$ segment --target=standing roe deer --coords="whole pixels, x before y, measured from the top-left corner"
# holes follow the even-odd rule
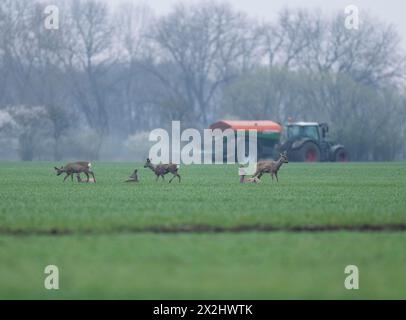
[[[172,173],[173,177],[169,180],[169,184],[177,176],[179,180],[179,184],[181,182],[181,178],[179,174],[178,173],[178,166],[179,165],[170,163],[171,164],[164,164],[154,165],[148,157],[147,159],[144,168],[149,168],[155,173],[156,177],[156,181],[158,181],[159,177],[161,176],[163,181],[164,179],[165,181],[164,176],[168,173]]]
[[[253,177],[256,178],[260,179],[263,174],[266,173],[270,173],[272,177],[272,181],[275,175],[277,181],[278,183],[278,172],[281,167],[283,163],[288,163],[288,159],[286,151],[283,153],[281,153],[279,159],[275,161],[266,161],[258,162],[257,167],[257,169]]]
[[[57,176],[61,175],[62,173],[66,173],[66,175],[63,181],[65,181],[70,175],[73,182],[73,175],[76,174],[78,178],[78,182],[82,182],[80,180],[80,173],[84,173],[85,174],[87,178],[87,182],[89,182],[89,174],[91,174],[93,178],[94,182],[96,182],[96,180],[94,174],[90,169],[91,167],[91,163],[86,161],[78,161],[80,162],[70,163],[66,164],[68,165],[63,166],[60,168],[54,167],[55,171],[56,169]]]

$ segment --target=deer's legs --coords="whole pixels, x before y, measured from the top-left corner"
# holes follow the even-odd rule
[[[176,172],[174,174],[173,172],[173,177],[170,179],[169,183],[171,183],[174,178],[177,177],[178,177],[179,181],[179,183],[181,179],[179,174]]]
[[[87,182],[89,182],[89,175],[85,170],[84,172],[87,178]]]
[[[65,180],[69,177],[70,173],[69,174],[68,172],[64,178],[63,182],[65,182]]]
[[[176,170],[175,175],[174,177],[178,177],[179,184],[181,181],[181,177],[178,173]]]
[[[257,177],[258,179],[262,179],[261,178],[265,172],[263,171],[257,170],[259,171],[255,171],[257,172],[253,175],[253,177]]]
[[[278,183],[278,177],[277,172],[275,172],[275,176]]]
[[[94,171],[90,171],[89,169],[88,174],[89,172],[92,176],[94,181],[95,184],[96,182],[95,176],[93,172]],[[88,180],[89,182],[89,177],[87,173]]]

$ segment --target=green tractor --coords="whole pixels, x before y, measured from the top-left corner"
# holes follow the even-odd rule
[[[347,162],[349,158],[346,150],[343,145],[335,143],[329,140],[327,136],[329,129],[327,123],[305,122],[295,122],[293,123],[289,123],[286,127],[284,142],[279,147],[279,151],[287,151],[290,160],[295,161],[315,162],[322,161]]]
[[[301,122],[289,123],[284,129],[280,123],[267,120],[255,121],[236,121],[222,120],[211,125],[210,130],[219,129],[223,131],[227,129],[232,129],[235,133],[240,130],[246,131],[253,130],[257,130],[257,153],[258,159],[264,159],[277,158],[280,152],[287,151],[289,160],[296,161],[315,162],[322,161],[334,161],[343,162],[348,161],[348,154],[343,145],[337,144],[327,139],[328,125],[324,123],[308,122]],[[228,159],[227,152],[227,139],[224,138],[223,149],[223,159],[226,163]],[[248,135],[247,138],[243,143],[245,143],[246,156],[248,156]]]

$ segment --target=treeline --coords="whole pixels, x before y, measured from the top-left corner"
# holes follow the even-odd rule
[[[179,3],[165,16],[156,16],[149,7],[129,4],[112,7],[101,1],[55,1],[59,11],[59,30],[45,29],[45,2],[25,0],[3,0],[0,4],[0,159],[57,160],[72,158],[118,160],[144,157],[148,150],[148,132],[153,129],[169,127],[172,120],[180,120],[184,127],[203,128],[220,119],[270,119],[284,123],[288,119],[329,122],[333,138],[346,145],[353,160],[387,160],[404,159],[406,131],[405,56],[401,50],[400,38],[394,27],[364,13],[358,30],[345,29],[345,14],[337,13],[332,19],[317,11],[284,9],[275,21],[259,22],[236,10],[230,4],[212,1],[193,5]]]

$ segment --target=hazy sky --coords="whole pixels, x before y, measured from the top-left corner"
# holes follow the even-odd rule
[[[346,6],[351,5],[355,5],[359,7],[362,20],[362,12],[366,11],[377,17],[381,20],[395,25],[403,40],[403,47],[406,48],[406,0],[233,0],[227,2],[231,3],[235,7],[246,12],[251,16],[260,19],[265,19],[274,18],[280,9],[287,7],[296,7],[312,9],[313,8],[320,8],[327,14],[334,12],[338,10],[343,11]],[[113,3],[125,2],[144,3],[148,4],[156,13],[160,14],[168,12],[173,5],[179,2],[178,0],[104,0]],[[181,2],[194,3],[201,2],[199,0],[184,0]]]

